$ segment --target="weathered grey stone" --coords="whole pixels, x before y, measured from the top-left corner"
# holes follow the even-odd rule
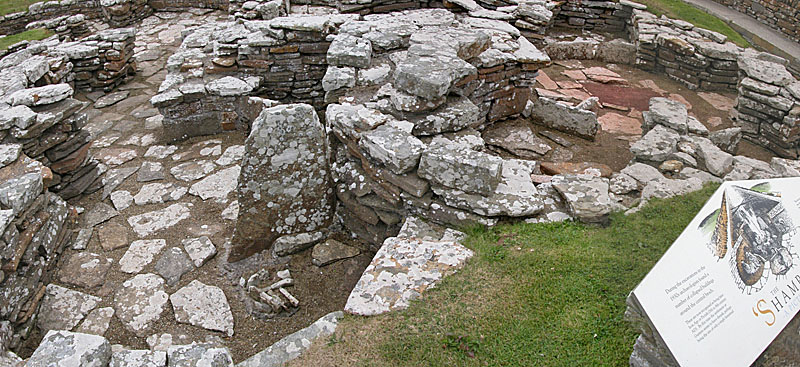
[[[166,146],[158,145],[153,145],[155,146],[150,146],[146,152],[143,157],[146,158],[163,159],[172,154],[177,150],[177,146],[171,145]]]
[[[173,226],[181,221],[190,217],[191,207],[194,206],[190,203],[179,203],[171,205],[166,208],[129,217],[127,221],[133,229],[140,237],[144,237],[156,232]]]
[[[623,173],[619,173],[614,175],[609,182],[609,191],[614,194],[619,195],[624,195],[630,193],[639,189],[639,184],[637,180],[628,175]]]
[[[201,267],[203,264],[217,253],[216,247],[207,236],[202,236],[202,237],[186,239],[182,240],[181,243],[184,247],[185,250],[191,259],[195,267]]]
[[[607,179],[599,178],[592,176],[581,175],[571,176],[553,176],[552,185],[564,199],[568,206],[570,215],[583,222],[590,223],[605,223],[608,219],[608,215],[612,209],[613,205],[609,195],[609,185]]]
[[[742,129],[739,127],[732,127],[734,128],[723,129],[710,133],[709,138],[714,144],[724,151],[731,154],[735,154],[738,149],[738,146],[742,138]]]
[[[139,182],[147,182],[151,181],[162,180],[166,177],[163,170],[163,165],[159,162],[154,162],[144,161],[138,171],[137,180]]]
[[[707,172],[699,170],[694,168],[689,167],[685,167],[680,171],[679,177],[687,179],[692,178],[696,178],[700,180],[704,184],[708,182],[722,183],[722,179],[719,178]]]
[[[112,355],[109,367],[165,367],[167,364],[167,353],[164,351],[132,350],[122,349],[124,350],[115,351]]]
[[[292,360],[297,358],[315,342],[319,342],[323,338],[330,336],[334,333],[339,321],[344,315],[340,310],[326,315],[316,321],[307,327],[285,337],[264,350],[241,362],[236,366],[241,367],[279,367]]]
[[[661,125],[657,125],[648,132],[639,140],[632,144],[630,150],[635,156],[637,160],[652,162],[661,162],[667,159],[670,155],[676,151],[677,145],[680,135],[673,130],[665,127]]]
[[[390,237],[384,243],[364,272],[348,298],[345,308],[345,312],[358,315],[375,315],[407,308],[410,301],[419,297],[424,290],[434,287],[443,277],[456,272],[474,252],[455,242],[449,241],[429,241],[414,239]]]
[[[648,112],[645,116],[645,128],[649,129],[658,124],[662,125],[676,131],[680,134],[686,134],[688,131],[688,113],[685,105],[671,99],[660,97],[650,98]]]
[[[343,67],[329,66],[322,80],[322,86],[325,91],[333,91],[342,88],[349,88],[355,86],[356,80],[356,70],[352,67]]]
[[[234,333],[234,321],[226,296],[220,288],[214,286],[206,285],[194,279],[193,281],[170,296],[170,299],[175,313],[175,317],[178,322],[185,323],[211,330],[220,331],[226,333],[230,338]]]
[[[111,193],[110,198],[111,201],[117,211],[122,211],[130,206],[134,199],[133,195],[129,192],[124,190],[118,190],[120,191],[115,191]]]
[[[422,48],[416,55],[409,54],[409,58],[397,65],[395,69],[394,86],[403,91],[430,101],[438,99],[446,95],[455,82],[470,75],[476,74],[477,70],[474,66],[461,59],[454,54],[431,47],[427,49]]]
[[[744,88],[755,92],[761,94],[768,96],[772,96],[777,95],[780,91],[780,87],[778,86],[766,83],[747,77],[746,77],[741,80],[739,85]]]
[[[48,284],[42,302],[38,318],[36,323],[39,328],[44,331],[55,330],[70,330],[76,326],[86,315],[100,303],[101,299],[91,295],[76,291],[53,284]]]
[[[109,148],[105,148],[95,153],[94,152],[94,156],[101,160],[104,163],[111,167],[118,166],[134,159],[138,156],[136,150],[126,148],[116,147],[111,147]]]
[[[93,232],[93,226],[88,228],[84,228],[79,231],[72,244],[72,250],[83,250],[87,248],[88,243],[92,236]]]
[[[113,299],[115,312],[115,316],[119,319],[126,328],[138,336],[143,337],[147,334],[148,330],[161,316],[165,309],[169,298],[164,289],[164,280],[156,274],[139,274],[124,282],[116,292]]]
[[[51,330],[45,336],[26,364],[28,366],[69,367],[73,366],[90,367],[104,367],[108,365],[112,353],[110,344],[106,339],[100,336],[64,331]]]
[[[176,179],[187,182],[193,181],[204,177],[214,171],[216,165],[209,161],[194,161],[180,164],[171,168],[170,172]]]
[[[225,76],[225,77],[218,79],[206,84],[206,88],[211,94],[225,97],[228,96],[234,96],[245,95],[253,91],[254,87],[243,80],[229,76]]]
[[[22,145],[18,144],[2,144],[0,147],[0,168],[4,167],[16,161],[19,157],[22,150]]]
[[[692,116],[689,116],[687,122],[687,127],[689,133],[701,136],[709,136],[709,131],[699,120]]]
[[[128,91],[120,91],[118,92],[110,93],[100,98],[95,102],[94,107],[100,109],[111,106],[125,99],[129,96],[130,92]]]
[[[651,181],[658,180],[664,177],[657,168],[643,163],[633,163],[620,171],[621,173],[626,175],[632,178],[638,182],[642,187],[646,185]]]
[[[700,163],[704,164],[708,171],[716,176],[721,177],[725,176],[732,168],[733,162],[733,156],[730,154],[723,151],[708,139],[698,137],[694,139],[697,146],[697,156]]]
[[[794,77],[790,73],[785,66],[777,63],[763,60],[745,55],[737,59],[738,67],[748,77],[770,84],[781,86],[786,86],[795,81]]]
[[[479,124],[481,114],[480,109],[467,98],[463,97],[457,98],[447,98],[447,102],[430,112],[417,116],[410,116],[406,119],[414,125],[412,132],[415,135],[433,135],[448,132],[455,132],[469,127],[473,127]]]
[[[663,178],[649,182],[642,191],[642,202],[640,203],[640,207],[648,200],[652,198],[669,198],[675,196],[682,195],[702,189],[703,183],[701,179],[692,177],[687,179],[673,179]]]
[[[485,153],[479,152],[458,145],[432,144],[422,153],[418,170],[419,176],[441,186],[462,190],[467,193],[489,195],[493,194],[499,183],[502,172],[503,159]]]
[[[136,204],[137,205],[155,204],[178,200],[184,196],[188,189],[185,187],[170,183],[150,183],[142,186],[137,194],[133,197]]]
[[[548,127],[561,131],[576,135],[588,139],[593,140],[599,127],[597,116],[594,112],[589,111],[559,103],[555,100],[544,97],[539,97],[534,103],[532,115],[534,122],[540,123]]]
[[[107,198],[125,179],[133,174],[138,171],[139,167],[128,167],[126,168],[122,168],[112,169],[107,172],[105,177],[103,180],[105,186],[104,187],[102,198],[103,200]]]
[[[52,84],[50,85],[20,90],[13,93],[7,98],[12,106],[22,105],[27,106],[36,106],[52,104],[66,99],[73,95],[73,88],[68,84]]]
[[[502,170],[500,182],[493,193],[485,196],[469,194],[457,189],[443,189],[436,186],[432,186],[433,191],[443,199],[445,203],[453,207],[468,210],[483,216],[507,216],[514,217],[529,216],[540,212],[543,208],[542,198],[531,180],[535,165],[522,160],[503,160],[502,165]]]
[[[25,173],[18,177],[12,177],[6,181],[0,184],[0,203],[6,208],[11,208],[16,216],[25,211],[42,192],[44,188],[42,178],[42,174],[37,172],[32,173]]]
[[[326,226],[331,217],[332,191],[328,169],[328,144],[325,130],[312,106],[301,104],[275,106],[263,111],[255,121],[245,144],[246,149],[237,190],[240,209],[233,244],[231,259],[241,259],[269,246],[278,236],[315,231]]]
[[[114,314],[114,309],[110,307],[104,307],[92,310],[86,317],[81,325],[76,330],[76,332],[103,336],[109,327],[110,322]]]
[[[204,200],[213,199],[220,201],[224,201],[230,192],[236,189],[238,180],[241,173],[241,166],[235,165],[230,167],[226,168],[206,177],[192,185],[189,190],[190,194],[197,196]]]
[[[227,348],[219,347],[207,343],[199,344],[192,343],[188,345],[182,345],[172,346],[167,349],[167,353],[168,367],[193,367],[197,366],[220,367],[233,367],[233,359]]]
[[[97,287],[103,284],[105,280],[106,274],[111,267],[113,260],[97,254],[88,252],[80,252],[72,255],[59,270],[59,280],[64,283],[84,288],[92,288]]]
[[[318,267],[322,267],[340,260],[354,257],[360,254],[360,250],[352,246],[349,246],[333,239],[329,239],[324,242],[316,245],[312,252],[312,263]]]
[[[277,256],[285,256],[299,252],[309,248],[320,241],[325,237],[325,233],[322,231],[316,231],[314,232],[302,233],[282,236],[274,241],[272,249]]]
[[[518,157],[526,159],[539,159],[553,148],[536,135],[528,124],[510,121],[496,123],[484,130],[483,137],[487,144],[498,147]]]
[[[224,152],[215,162],[218,166],[226,166],[234,163],[241,164],[241,161],[244,155],[245,147],[242,145],[234,145],[227,148]]]
[[[395,174],[402,174],[415,169],[419,162],[419,158],[425,148],[425,144],[408,132],[389,124],[384,124],[371,131],[362,133],[359,145],[369,157],[381,163]]]
[[[741,49],[732,42],[723,43],[713,42],[695,42],[694,45],[700,54],[716,59],[730,61],[735,61],[741,53]]]
[[[339,34],[332,42],[327,52],[327,58],[328,64],[335,66],[349,66],[361,68],[369,68],[371,63],[372,53],[372,46],[369,40],[347,34]]]
[[[101,202],[98,203],[91,209],[85,214],[85,222],[88,227],[93,227],[110,219],[120,214],[112,207],[105,203]]]
[[[133,241],[128,249],[119,262],[120,266],[120,271],[127,273],[137,273],[154,260],[155,256],[166,246],[166,241],[162,239],[150,239],[148,240],[141,240]]]
[[[181,280],[182,275],[194,269],[193,263],[182,249],[178,247],[173,247],[166,250],[155,264],[155,271],[165,279],[167,286],[174,286]]]
[[[770,163],[770,165],[775,172],[779,175],[783,177],[800,177],[800,160],[791,160],[777,157],[773,157]]]

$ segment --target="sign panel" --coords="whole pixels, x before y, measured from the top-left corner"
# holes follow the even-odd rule
[[[800,178],[725,182],[638,286],[633,293],[681,366],[749,366],[771,342],[794,316],[800,307],[800,200]]]

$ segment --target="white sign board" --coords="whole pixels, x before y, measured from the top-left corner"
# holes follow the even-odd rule
[[[800,177],[768,180],[736,181],[724,183],[634,291],[634,295],[678,362],[683,366],[750,366],[794,316],[800,307],[800,191]]]

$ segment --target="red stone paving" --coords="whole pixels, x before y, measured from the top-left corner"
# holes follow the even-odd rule
[[[536,88],[536,93],[537,91],[538,96],[543,97],[549,98],[557,100],[570,100],[571,98],[555,91],[553,91],[541,88]]]
[[[723,121],[722,122],[722,118],[716,116],[714,117],[709,118],[706,125],[711,128],[713,128],[721,125]]]
[[[591,95],[587,93],[580,89],[559,89],[558,92],[562,94],[573,98],[577,100],[582,101],[586,99],[591,97]]]
[[[583,81],[587,80],[585,75],[582,71],[578,70],[566,70],[562,72],[562,74],[574,80],[579,81]]]
[[[600,123],[602,130],[615,134],[636,135],[642,135],[642,122],[638,119],[611,112],[598,116],[598,122]]]
[[[674,93],[671,93],[668,98],[683,104],[686,106],[687,110],[691,110],[692,108],[692,104],[685,99],[682,95]]]
[[[616,78],[622,77],[617,73],[603,67],[599,67],[595,66],[596,67],[592,67],[581,70],[585,75],[590,76],[594,75],[597,76],[604,76]]]
[[[595,83],[584,83],[584,87],[591,95],[599,97],[601,104],[609,103],[635,109],[641,111],[646,111],[649,107],[649,98],[661,96],[652,90],[647,88],[642,88],[616,85]]]
[[[729,111],[734,108],[735,102],[733,99],[724,96],[717,93],[709,92],[699,92],[696,94],[715,108],[722,111]]]
[[[588,74],[587,77],[591,80],[595,82],[606,84],[611,84],[624,85],[628,84],[627,80],[620,78],[609,76],[604,75]]]
[[[561,89],[581,89],[583,88],[582,84],[572,81],[557,81],[558,87]]]
[[[538,76],[536,77],[536,81],[544,88],[550,90],[558,89],[559,88],[558,84],[551,79],[545,72],[540,70]]]
[[[668,93],[667,91],[659,87],[654,81],[649,79],[647,79],[639,81],[639,84],[644,87],[652,90],[658,94],[660,95],[664,95]]]

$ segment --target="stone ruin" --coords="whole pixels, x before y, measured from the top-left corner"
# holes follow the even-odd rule
[[[115,318],[139,338],[147,335],[171,303],[176,321],[231,336],[235,328],[227,297],[219,287],[194,280],[173,292],[182,275],[205,264],[218,250],[208,237],[185,239],[178,248],[151,237],[188,218],[195,205],[177,201],[186,194],[227,205],[221,217],[235,219],[235,230],[222,255],[231,267],[296,254],[313,246],[315,265],[334,261],[353,249],[330,238],[338,232],[361,241],[376,254],[351,293],[343,310],[351,314],[372,315],[401,309],[444,276],[457,270],[473,253],[459,243],[465,235],[453,229],[512,220],[546,222],[570,219],[603,224],[614,210],[634,212],[651,198],[669,197],[700,189],[705,182],[800,175],[797,120],[800,115],[800,84],[777,56],[738,48],[720,35],[680,21],[655,17],[633,2],[568,1],[561,3],[542,1],[344,1],[338,2],[109,0],[46,2],[0,20],[0,31],[43,26],[54,30],[58,37],[12,46],[0,60],[0,127],[4,132],[0,155],[0,217],[3,221],[0,282],[0,350],[17,347],[38,327],[46,335],[28,363],[118,363],[139,358],[161,366],[207,359],[232,366],[231,354],[214,342],[152,350],[113,349],[94,324]],[[666,98],[652,98],[643,117],[642,136],[629,147],[634,159],[618,173],[601,167],[547,162],[548,145],[537,146],[507,123],[518,117],[590,141],[598,134],[597,99],[567,104],[560,95],[535,87],[538,71],[554,59],[594,59],[635,65],[644,70],[665,74],[692,89],[737,91],[739,99],[731,114],[737,127],[711,132],[682,105]],[[159,110],[136,109],[134,115],[163,127],[161,139],[170,142],[238,130],[249,134],[243,146],[230,147],[215,164],[227,167],[210,176],[216,165],[189,161],[172,175],[193,185],[148,183],[135,195],[115,189],[138,170],[138,182],[159,180],[160,162],[132,168],[118,167],[138,154],[130,149],[104,148],[95,159],[88,151],[99,133],[86,124],[88,103],[74,98],[75,91],[92,97],[96,107],[115,104],[129,96],[123,88],[138,68],[134,57],[154,50],[134,51],[137,34],[132,26],[155,11],[218,8],[229,13],[229,21],[207,21],[182,31],[179,48],[167,58],[164,80],[149,102]],[[169,204],[160,210],[133,215],[126,220],[137,236],[120,261],[120,271],[132,275],[113,295],[114,307],[98,307],[101,298],[52,283],[55,265],[65,247],[83,250],[93,235],[93,228],[132,205]],[[293,314],[303,303],[288,290],[295,280],[287,270],[235,273],[240,295],[252,316],[266,319]],[[332,313],[239,364],[245,366],[294,358],[313,338],[330,334],[341,313]],[[169,145],[149,147],[145,157],[179,161],[221,154],[211,140],[177,153]],[[548,37],[551,27],[609,32],[629,37],[608,42]],[[777,153],[770,163],[735,154],[742,137]],[[115,207],[101,202],[83,214],[63,200],[75,200],[101,190]],[[658,343],[645,330],[630,361],[646,366],[664,357],[640,357]],[[68,262],[92,262],[108,271],[113,259],[83,251]],[[79,305],[73,313],[47,308],[62,298]],[[611,84],[619,77],[601,72],[585,77]],[[81,279],[87,289],[101,285],[104,277]],[[237,199],[228,205],[225,196],[235,190]],[[142,272],[153,261],[158,274]],[[90,226],[73,232],[79,220]],[[220,310],[212,315],[200,313],[204,309]]]

